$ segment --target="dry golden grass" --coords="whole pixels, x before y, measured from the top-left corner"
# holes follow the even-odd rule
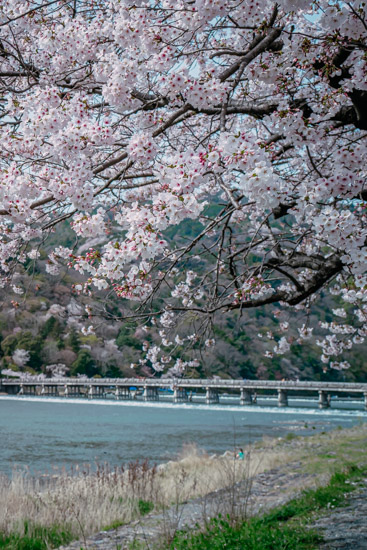
[[[44,526],[60,525],[67,526],[77,538],[103,528],[114,522],[128,522],[139,514],[139,500],[152,500],[156,470],[144,463],[132,465],[130,471],[118,470],[111,470],[106,466],[99,466],[96,472],[86,471],[73,476],[62,474],[56,477],[34,480],[23,473],[15,472],[11,481],[3,478],[0,483],[0,532],[22,532],[25,521]]]
[[[162,472],[161,481],[165,496],[165,503],[172,490],[172,486],[178,478],[186,477],[183,492],[188,494],[191,498],[205,495],[213,491],[227,487],[236,483],[241,480],[251,478],[255,475],[288,462],[294,458],[288,450],[261,448],[247,447],[245,460],[236,460],[233,453],[228,453],[224,456],[209,456],[193,445],[185,446],[177,461],[168,463]]]
[[[233,455],[216,457],[210,457],[193,446],[185,446],[177,461],[156,467],[150,467],[147,462],[129,464],[128,469],[120,468],[111,469],[106,465],[99,465],[96,471],[85,469],[72,475],[64,473],[39,479],[33,479],[25,473],[15,471],[11,480],[4,477],[0,478],[0,533],[22,532],[26,521],[47,527],[57,524],[68,527],[77,538],[117,524],[127,523],[139,517],[145,503],[149,503],[157,510],[230,486],[268,467],[273,465],[269,457],[265,461],[259,452],[253,460],[250,452],[244,461],[236,460]]]

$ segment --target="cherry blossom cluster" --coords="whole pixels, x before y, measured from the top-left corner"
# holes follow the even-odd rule
[[[163,330],[171,329],[184,312],[213,320],[221,312],[273,304],[299,310],[311,307],[321,290],[329,288],[339,301],[333,312],[335,320],[320,328],[328,333],[319,341],[323,361],[339,371],[347,363],[335,359],[366,336],[367,195],[367,113],[366,4],[358,1],[248,0],[239,3],[232,0],[159,0],[155,3],[131,0],[78,0],[74,5],[60,0],[45,3],[4,0],[0,3],[0,251],[1,285],[11,284],[15,295],[25,290],[11,279],[13,274],[38,260],[43,242],[64,223],[70,223],[79,246],[73,251],[60,247],[50,253],[45,270],[56,277],[65,262],[87,279],[74,288],[77,294],[114,290],[115,297],[132,300],[149,319],[156,317]],[[172,368],[172,373],[182,373],[188,365],[172,364],[171,355],[150,347],[148,360],[157,373]],[[292,342],[282,334],[268,354],[287,353]],[[298,342],[311,338],[313,327],[300,325]],[[212,342],[203,322],[203,342]],[[179,343],[165,333],[162,341]],[[281,334],[289,329],[282,323]]]
[[[235,303],[240,303],[241,301],[262,299],[272,295],[275,291],[273,287],[269,283],[265,283],[261,276],[254,276],[245,281],[242,285],[240,290],[235,293]]]
[[[105,220],[105,211],[103,208],[99,208],[96,213],[92,215],[88,213],[76,215],[71,225],[77,235],[82,237],[85,236],[91,238],[104,235],[102,234],[107,232],[107,226]]]

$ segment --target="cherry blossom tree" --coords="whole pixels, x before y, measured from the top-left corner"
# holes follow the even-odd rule
[[[16,349],[13,354],[12,356],[12,360],[15,365],[19,367],[24,367],[30,359],[30,352],[23,349]]]
[[[65,377],[65,376],[69,371],[70,370],[66,365],[61,363],[56,363],[58,364],[51,364],[46,366],[46,372],[48,376],[48,377],[55,378],[60,378]]]
[[[338,300],[334,321],[323,325],[327,335],[319,341],[324,363],[341,370],[349,365],[337,357],[366,336],[367,295],[366,262],[367,9],[365,2],[264,0],[2,0],[0,7],[0,162],[1,268],[3,285],[10,283],[14,271],[37,260],[40,246],[61,221],[70,220],[77,239],[103,237],[103,245],[78,256],[73,250],[58,246],[50,256],[46,270],[55,275],[64,261],[85,276],[85,284],[78,285],[77,293],[101,291],[119,296],[123,317],[125,299],[136,303],[136,313],[159,325],[162,345],[147,349],[151,363],[158,372],[171,362],[170,352],[175,346],[196,341],[201,333],[208,346],[215,344],[207,329],[221,312],[277,304],[276,308],[308,309],[321,291],[331,290]],[[284,322],[280,333],[267,353],[286,353],[291,345]],[[195,229],[193,236],[168,239],[166,231],[184,221]],[[197,325],[190,336],[169,333],[185,315]],[[299,341],[313,336],[307,318],[299,330]],[[177,373],[186,367],[183,361],[170,367]]]

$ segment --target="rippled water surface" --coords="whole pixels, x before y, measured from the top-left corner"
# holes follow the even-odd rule
[[[274,398],[259,399],[257,406],[241,406],[231,398],[221,398],[221,405],[206,405],[202,403],[178,404],[167,402],[140,402],[88,401],[79,399],[10,397],[0,396],[0,472],[9,474],[14,466],[29,467],[32,473],[41,473],[65,466],[69,468],[78,464],[106,461],[112,465],[119,465],[137,459],[148,459],[154,462],[161,462],[174,458],[185,443],[194,442],[210,453],[223,452],[237,445],[243,446],[266,435],[278,437],[291,432],[307,435],[316,431],[328,430],[338,426],[349,427],[367,420],[362,401],[355,400],[333,401],[331,410],[318,411],[316,401],[309,399],[292,399],[290,408],[278,409]]]

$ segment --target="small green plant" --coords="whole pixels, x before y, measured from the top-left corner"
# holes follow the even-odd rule
[[[143,516],[149,513],[154,509],[154,505],[153,502],[144,500],[143,499],[139,499],[138,503],[138,507],[140,515]]]
[[[101,528],[102,531],[107,531],[116,529],[121,526],[125,524],[123,523],[125,522],[117,520],[115,521],[114,521],[110,524]]]

